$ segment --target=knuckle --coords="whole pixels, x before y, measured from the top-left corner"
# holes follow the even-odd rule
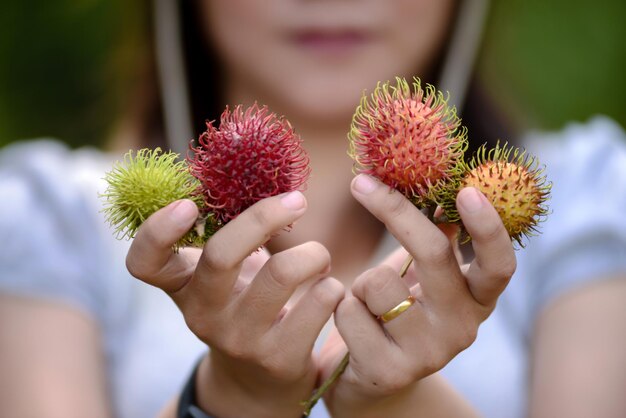
[[[423,377],[431,375],[437,372],[443,368],[447,362],[441,354],[431,352],[431,353],[423,358],[422,369],[422,373]]]
[[[426,377],[439,371],[449,362],[456,353],[452,354],[450,353],[449,342],[440,341],[434,341],[429,344],[424,346],[419,367],[418,373],[420,378]]]
[[[478,233],[482,239],[486,241],[490,241],[495,240],[504,236],[508,236],[508,234],[501,219],[498,216],[497,218],[493,218],[488,221],[484,221],[481,225],[480,231]]]
[[[219,311],[214,311],[208,308],[200,299],[187,299],[183,304],[179,306],[183,315],[186,324],[189,329],[195,335],[202,341],[208,344],[214,341],[222,341],[222,336],[227,334],[230,329],[223,327],[224,317]]]
[[[375,295],[381,293],[393,279],[397,277],[398,273],[389,266],[385,265],[382,265],[375,268],[370,269],[364,277],[362,284],[365,287],[366,295]]]
[[[347,319],[354,316],[359,310],[361,308],[362,302],[357,299],[356,297],[352,296],[347,296],[339,305],[335,313],[337,317],[345,318]]]
[[[144,272],[142,266],[138,262],[136,257],[129,252],[127,256],[125,261],[126,267],[129,272],[132,276],[140,279],[144,277]]]
[[[266,374],[273,378],[285,381],[294,381],[301,377],[302,373],[299,369],[289,362],[284,355],[280,355],[268,355],[264,356],[259,359],[259,366],[264,370]]]
[[[259,204],[251,207],[252,220],[256,223],[263,226],[270,224],[271,219],[272,219],[266,207],[263,202],[259,202]]]
[[[334,279],[325,279],[312,288],[312,297],[319,306],[326,307],[330,306],[334,307],[338,302],[340,294],[340,290],[338,288],[342,285]]]
[[[289,263],[286,263],[284,258],[281,254],[277,254],[269,259],[266,263],[267,272],[269,276],[276,286],[280,289],[287,289],[291,287],[291,282],[294,276],[294,272]]]
[[[508,278],[512,277],[515,272],[517,268],[517,259],[512,249],[507,256],[503,260],[503,265],[500,271],[500,273],[503,277]]]
[[[173,237],[168,237],[161,233],[151,233],[150,235],[150,239],[153,247],[161,249],[162,248],[168,248],[172,246],[173,245],[172,238]]]
[[[475,307],[466,303],[467,308],[460,306],[451,317],[448,317],[445,322],[456,324],[452,327],[448,327],[446,333],[439,342],[439,348],[437,353],[443,357],[435,359],[443,363],[442,367],[455,356],[473,344],[477,337],[478,328],[481,322],[480,313],[476,314]]]
[[[423,256],[428,263],[439,265],[446,264],[453,256],[454,258],[452,245],[448,239],[443,236],[436,236],[435,238],[431,239],[429,244],[424,251]]]
[[[330,253],[326,247],[320,243],[315,241],[310,241],[305,244],[311,252],[312,256],[317,260],[318,264],[323,266],[327,266],[331,264],[331,257]]]
[[[201,341],[207,342],[210,337],[213,333],[210,327],[207,323],[206,319],[202,318],[202,316],[193,313],[193,311],[185,313],[185,321],[188,327],[194,335],[196,335]]]
[[[497,260],[497,263],[486,268],[486,272],[488,276],[494,279],[499,280],[507,280],[511,278],[516,271],[517,263],[514,253],[505,256]]]
[[[351,319],[355,318],[361,308],[362,304],[356,297],[352,296],[346,296],[338,305],[334,313],[336,325],[340,332],[347,328],[351,326]]]
[[[409,207],[409,202],[401,193],[394,190],[390,194],[389,198],[385,200],[386,204],[385,211],[388,214],[389,218],[394,218],[400,216],[406,212]]]
[[[472,345],[477,338],[477,334],[478,326],[474,324],[467,324],[461,328],[457,335],[457,339],[456,344],[457,349],[455,351],[458,353],[466,349]]]
[[[218,347],[224,354],[233,359],[238,361],[247,362],[255,359],[256,355],[256,351],[249,348],[251,346],[250,341],[239,333],[230,333],[219,339]]]
[[[211,271],[227,271],[236,267],[239,262],[228,256],[228,252],[222,250],[215,240],[209,240],[205,246],[199,261],[206,268]]]

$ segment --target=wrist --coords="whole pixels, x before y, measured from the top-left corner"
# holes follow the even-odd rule
[[[415,400],[422,384],[421,379],[407,386],[397,390],[390,394],[374,393],[352,384],[340,385],[324,399],[332,416],[336,418],[378,418],[384,416],[402,417],[407,416],[414,417],[415,405],[412,401]]]
[[[202,410],[219,418],[237,418],[241,417],[260,418],[275,418],[279,417],[292,418],[300,418],[303,410],[299,402],[307,397],[310,391],[305,391],[301,394],[294,390],[294,385],[281,385],[274,382],[262,382],[251,379],[249,375],[244,376],[231,369],[223,367],[218,354],[210,353],[202,359],[199,365],[196,377],[196,397],[198,405]]]
[[[431,417],[435,416],[476,418],[480,416],[461,394],[456,391],[440,374],[436,373],[419,380],[388,396],[367,396],[363,391],[359,391],[352,388],[336,388],[345,390],[345,392],[336,392],[327,404],[332,416],[336,418],[376,418],[390,416],[397,418]]]

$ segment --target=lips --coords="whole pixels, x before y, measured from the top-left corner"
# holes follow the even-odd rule
[[[323,30],[313,29],[296,32],[292,37],[292,40],[296,46],[302,49],[317,53],[334,55],[348,53],[355,50],[371,41],[372,37],[367,32],[347,29],[343,30]]]

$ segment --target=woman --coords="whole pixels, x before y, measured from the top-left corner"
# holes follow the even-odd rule
[[[131,280],[122,272],[125,243],[111,243],[111,233],[96,215],[99,203],[85,200],[106,168],[99,156],[71,155],[48,143],[8,151],[1,158],[9,173],[1,188],[15,203],[2,218],[6,242],[18,243],[3,253],[2,348],[3,416],[152,416],[174,397],[162,415],[173,416],[177,396],[197,360],[196,406],[214,416],[300,416],[298,401],[308,397],[317,380],[329,375],[349,347],[350,366],[324,400],[332,416],[473,416],[475,408],[486,416],[621,416],[626,409],[618,389],[624,385],[623,356],[626,335],[618,319],[624,316],[625,270],[623,252],[626,234],[616,215],[624,194],[614,193],[600,210],[588,206],[609,178],[624,183],[622,132],[604,120],[568,131],[568,165],[548,145],[536,145],[555,185],[552,219],[518,256],[518,273],[491,314],[516,265],[511,245],[490,205],[468,188],[459,197],[459,209],[474,238],[476,258],[469,269],[460,268],[445,233],[432,226],[406,201],[363,175],[353,181],[344,137],[362,90],[398,75],[435,79],[438,72],[446,73],[442,51],[456,44],[449,36],[456,15],[466,16],[453,1],[325,2],[182,1],[183,15],[194,18],[184,24],[190,72],[214,53],[222,76],[217,83],[190,74],[190,103],[207,102],[206,83],[220,100],[213,107],[257,101],[286,116],[305,140],[314,173],[304,197],[297,193],[264,200],[224,227],[204,249],[173,256],[168,249],[195,216],[195,208],[184,201],[165,208],[145,223],[127,254],[129,271],[155,288]],[[411,277],[420,281],[421,301],[385,325],[375,319],[414,293],[397,273],[407,254],[401,250],[385,258],[387,235],[377,216],[419,262]],[[162,89],[165,106],[175,104],[166,114],[167,127],[184,126],[183,99],[169,72]],[[181,74],[164,44],[176,30],[160,39],[159,59],[163,70]],[[292,231],[272,239],[268,251],[248,256],[270,233],[298,220]],[[491,312],[476,341],[441,371],[432,375],[474,340],[477,327]],[[321,330],[334,311],[338,332]],[[579,141],[582,135],[595,136],[600,146]],[[321,331],[319,356],[310,352]],[[197,110],[201,120],[216,110]],[[597,359],[593,364],[579,360],[581,355]],[[173,22],[157,20],[160,30]],[[601,167],[594,166],[598,154],[603,156]],[[190,134],[172,134],[186,141]],[[320,405],[313,412],[325,416]]]

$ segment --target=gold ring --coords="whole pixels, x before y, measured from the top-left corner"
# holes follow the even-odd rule
[[[409,308],[413,304],[415,303],[415,297],[411,295],[397,305],[381,315],[378,318],[381,322],[386,323],[394,319]]]

